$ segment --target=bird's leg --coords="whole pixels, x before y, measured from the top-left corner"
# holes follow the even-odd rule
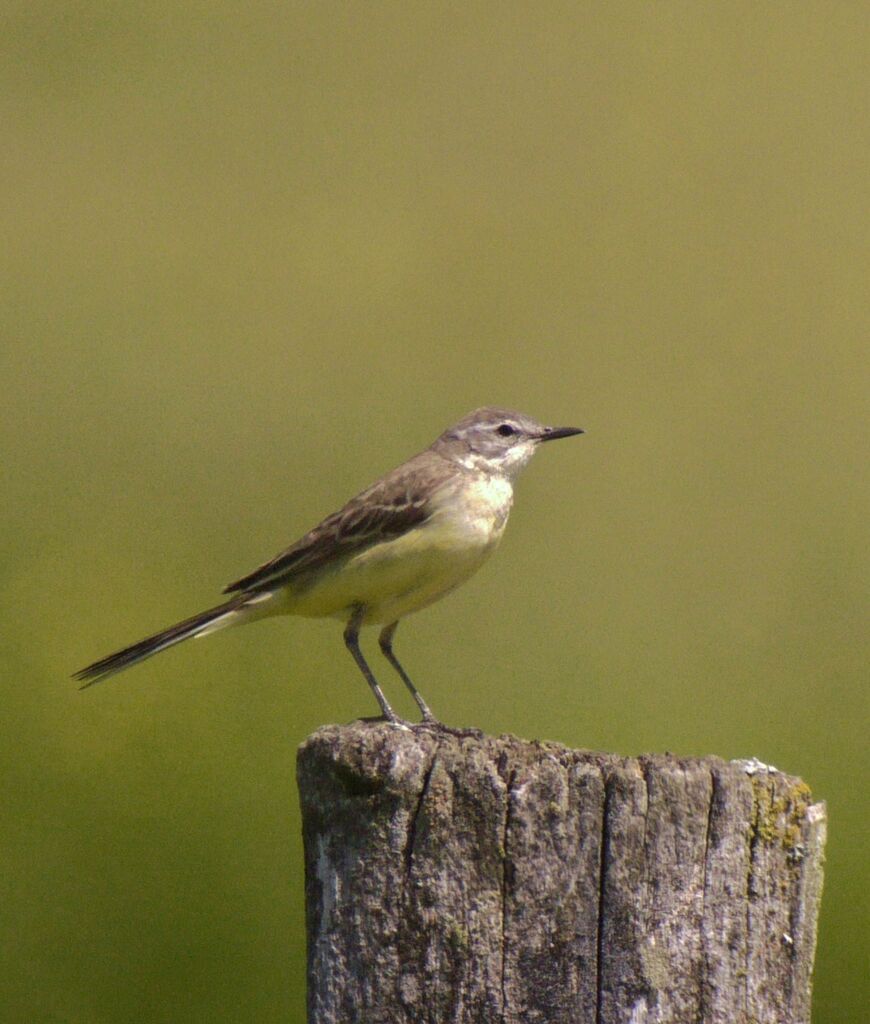
[[[344,631],[344,642],[373,692],[381,708],[384,718],[391,723],[400,724],[401,721],[395,713],[382,691],[366,661],[359,647],[359,629],[363,619],[365,608],[357,605]]]
[[[392,646],[393,637],[398,625],[398,620],[386,626],[381,632],[379,638],[380,649],[386,658],[394,668],[412,695],[422,714],[423,723],[434,724],[438,721],[432,713],[428,706],[394,654]]]

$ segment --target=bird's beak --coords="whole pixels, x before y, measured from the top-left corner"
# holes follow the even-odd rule
[[[570,427],[548,427],[537,437],[540,442],[548,441],[583,434],[584,430],[580,428]]]

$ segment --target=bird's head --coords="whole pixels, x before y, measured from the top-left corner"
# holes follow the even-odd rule
[[[435,450],[469,468],[502,474],[511,479],[525,466],[541,443],[583,433],[583,429],[571,427],[550,427],[522,413],[495,407],[484,407],[474,411],[442,434],[433,446]]]

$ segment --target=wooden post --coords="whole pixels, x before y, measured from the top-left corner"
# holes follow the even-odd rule
[[[298,776],[304,822],[308,944],[309,1024],[526,1024],[809,1024],[811,974],[822,880],[825,811],[801,781],[756,762],[652,756],[625,758],[516,739],[405,730],[377,722],[320,729],[300,747]]]

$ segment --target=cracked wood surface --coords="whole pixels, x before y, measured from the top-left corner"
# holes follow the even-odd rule
[[[298,765],[305,846],[309,1024],[520,1024],[666,1024],[809,1024],[810,984],[821,883],[826,814],[801,781],[759,763],[656,756],[625,758],[516,739],[398,729],[380,722],[321,728],[300,747]]]

